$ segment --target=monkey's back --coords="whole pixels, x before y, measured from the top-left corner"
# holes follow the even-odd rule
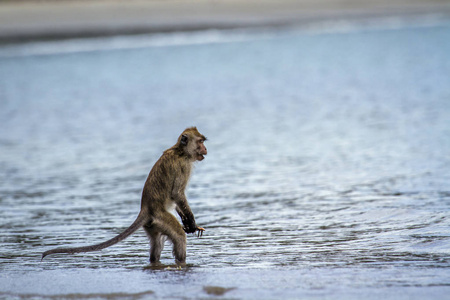
[[[152,168],[145,183],[142,195],[141,204],[141,208],[149,209],[149,211],[157,212],[159,210],[167,210],[171,204],[172,193],[174,186],[174,182],[177,177],[180,177],[178,173],[180,172],[184,173],[181,177],[188,179],[190,172],[190,167],[188,169],[186,160],[179,156],[176,151],[168,148],[158,160]]]

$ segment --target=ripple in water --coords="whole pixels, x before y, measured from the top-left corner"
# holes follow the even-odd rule
[[[0,206],[2,213],[0,297],[77,297],[80,293],[102,297],[136,298],[148,295],[193,298],[223,295],[233,298],[323,297],[350,298],[398,297],[392,287],[411,298],[442,298],[449,290],[449,265],[450,150],[448,120],[450,109],[448,101],[450,37],[449,24],[422,28],[382,29],[321,34],[282,31],[246,39],[231,39],[224,43],[114,49],[100,49],[93,52],[0,58],[0,118],[5,129],[0,134]],[[148,243],[142,230],[116,246],[94,253],[50,257],[40,264],[41,252],[60,245],[76,246],[97,243],[113,237],[132,223],[139,210],[141,190],[150,168],[165,148],[170,147],[185,127],[195,125],[208,136],[208,157],[196,166],[187,194],[198,224],[206,228],[204,237],[188,236],[188,268],[181,270],[148,268]],[[167,267],[174,263],[169,244],[161,257]]]

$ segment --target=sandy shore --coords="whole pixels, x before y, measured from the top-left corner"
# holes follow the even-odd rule
[[[438,0],[378,0],[374,1],[348,0],[188,0],[181,1],[175,0],[131,0],[127,1],[111,0],[77,0],[57,1],[0,1],[0,43],[16,42],[37,39],[49,39],[143,33],[195,30],[213,28],[227,28],[265,26],[277,26],[326,20],[335,20],[349,18],[363,18],[384,16],[438,14],[450,15],[450,1]]]

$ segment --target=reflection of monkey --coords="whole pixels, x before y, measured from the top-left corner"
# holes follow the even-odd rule
[[[180,135],[176,144],[167,150],[163,154],[153,167],[144,185],[141,203],[141,211],[132,225],[119,235],[105,242],[90,246],[71,248],[58,248],[43,252],[42,259],[47,255],[59,253],[74,253],[94,251],[100,250],[113,245],[121,241],[143,226],[150,240],[151,247],[150,252],[150,263],[158,263],[166,236],[173,242],[173,253],[178,264],[184,264],[186,259],[186,233],[193,233],[197,231],[199,235],[203,233],[204,229],[197,226],[192,212],[189,206],[185,195],[185,191],[191,172],[193,162],[203,160],[207,152],[204,142],[207,138],[199,133],[195,126],[187,129]],[[176,218],[168,211],[175,208],[181,218],[184,228],[180,224]]]

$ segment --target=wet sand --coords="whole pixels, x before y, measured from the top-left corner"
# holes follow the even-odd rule
[[[402,16],[432,14],[441,14],[450,15],[450,2],[435,0],[424,1],[414,0],[384,0],[368,1],[346,0],[324,0],[320,1],[304,0],[250,0],[246,1],[230,0],[192,0],[178,1],[174,0],[154,1],[135,0],[129,1],[107,0],[81,1],[68,1],[4,1],[0,1],[0,43],[17,42],[38,39],[53,39],[145,33],[245,27],[268,26],[285,26],[327,20],[334,20],[388,16]]]

